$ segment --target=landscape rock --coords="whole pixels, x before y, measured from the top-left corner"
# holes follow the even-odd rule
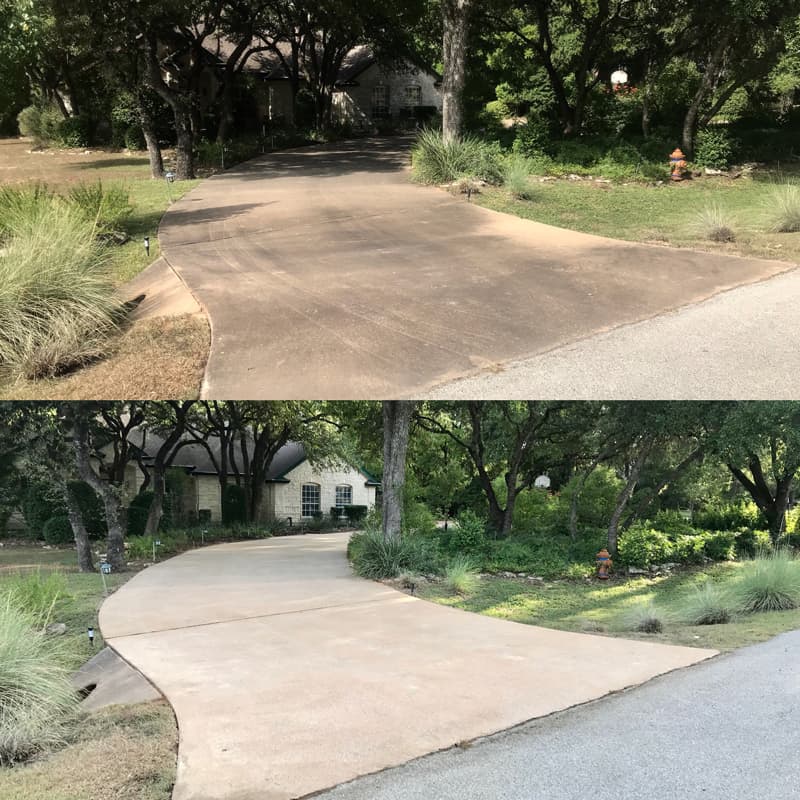
[[[648,570],[630,566],[627,569],[628,575],[645,575],[649,574]]]
[[[48,635],[62,635],[66,633],[67,627],[65,623],[50,623],[45,629],[45,633]]]

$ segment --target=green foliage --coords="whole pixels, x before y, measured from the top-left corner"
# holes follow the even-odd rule
[[[120,307],[108,269],[106,252],[97,239],[95,225],[66,201],[29,190],[6,190],[0,194],[0,354],[0,367],[33,379],[53,376],[97,358],[105,352],[109,335],[116,328]]]
[[[547,119],[540,117],[529,117],[528,121],[524,124],[517,126],[515,130],[515,138],[512,146],[513,152],[527,158],[539,156],[547,151],[553,139],[551,123]]]
[[[800,549],[800,531],[795,531],[784,535],[780,541],[781,546],[794,549]]]
[[[67,544],[74,540],[74,536],[70,521],[67,514],[53,516],[47,520],[43,528],[43,538],[48,544],[55,545]]]
[[[223,493],[222,500],[222,518],[223,524],[242,523],[246,521],[247,514],[246,503],[246,494],[244,488],[236,484],[227,484]]]
[[[679,511],[668,509],[663,509],[656,514],[652,522],[652,527],[672,538],[682,535],[690,535],[694,533],[692,525]]]
[[[480,179],[496,184],[501,182],[500,150],[498,145],[493,145],[473,136],[466,136],[445,142],[440,131],[428,129],[421,132],[412,148],[412,171],[415,180],[427,184],[437,184],[448,183],[467,177]]]
[[[517,496],[514,509],[512,529],[515,533],[526,534],[537,533],[550,534],[558,527],[563,527],[564,521],[559,499],[545,490],[534,488],[522,492]]]
[[[736,536],[733,532],[725,531],[709,533],[705,536],[705,552],[708,558],[716,561],[733,560],[736,555]]]
[[[651,634],[658,634],[663,632],[666,620],[666,613],[656,606],[652,599],[648,599],[635,605],[627,611],[626,616],[627,624],[630,629],[636,632]]]
[[[436,532],[436,520],[431,510],[425,504],[406,499],[404,506],[402,525],[403,534],[411,536],[433,536]]]
[[[51,483],[42,481],[32,481],[28,486],[22,499],[21,508],[28,533],[31,538],[43,538],[45,523],[52,517],[66,513],[62,496],[58,489]]]
[[[34,629],[35,622],[31,615],[16,603],[13,598],[0,599],[0,728],[0,767],[11,765],[47,748],[60,744],[64,739],[69,718],[77,706],[77,696],[70,683],[70,674],[64,665],[63,641],[38,634]]]
[[[736,222],[731,214],[715,203],[713,203],[702,208],[697,214],[695,225],[700,238],[719,243],[733,242],[736,238],[735,230]]]
[[[90,538],[97,539],[103,538],[106,534],[105,513],[102,502],[94,490],[85,481],[72,481],[67,484],[67,489],[72,495],[80,511],[86,528]]]
[[[369,509],[364,505],[345,505],[342,510],[345,514],[352,525],[359,528],[365,520]]]
[[[761,553],[767,553],[771,551],[773,546],[772,540],[769,531],[763,530],[744,529],[736,534],[736,552],[739,557],[746,557],[751,558]]]
[[[744,564],[740,575],[731,587],[734,599],[739,609],[746,613],[790,610],[800,607],[800,564],[787,550],[777,550],[769,555],[758,557]]]
[[[800,232],[800,186],[792,183],[788,183],[773,192],[766,209],[767,221],[771,231],[779,233],[789,233]]]
[[[128,193],[122,186],[116,185],[105,188],[99,179],[96,183],[80,183],[72,187],[69,191],[68,198],[77,207],[87,220],[95,224],[100,231],[118,230],[130,216],[133,210]]]
[[[527,158],[517,155],[513,155],[505,160],[503,171],[503,185],[513,198],[520,200],[534,200],[535,194],[531,181],[531,169]]]
[[[700,166],[716,169],[727,169],[733,160],[734,150],[734,145],[726,128],[714,127],[700,130],[697,134],[695,144],[694,163]]]
[[[448,563],[444,570],[443,583],[448,590],[458,594],[464,595],[472,593],[478,585],[480,579],[473,560],[468,556],[461,554],[453,557]]]
[[[675,537],[672,543],[672,547],[671,558],[675,561],[686,564],[702,564],[706,557],[705,547],[707,538],[703,535],[689,534],[687,535],[679,535]]]
[[[36,144],[50,143],[58,141],[60,137],[60,129],[64,119],[62,114],[54,108],[48,107],[29,106],[19,113],[17,120],[21,135],[32,138]]]
[[[132,500],[127,511],[127,536],[130,538],[143,536],[150,508],[152,504],[154,495],[152,491],[139,492]]]
[[[743,528],[752,528],[761,525],[764,521],[756,505],[751,502],[710,505],[701,510],[694,512],[693,523],[695,527],[706,530],[735,530]]]
[[[455,554],[474,554],[481,553],[486,547],[486,521],[470,510],[464,510],[459,514],[456,524],[448,531],[447,542],[447,551]]]
[[[692,594],[683,602],[680,608],[680,619],[688,625],[708,625],[725,624],[731,622],[735,615],[735,607],[728,591],[713,581],[708,581],[699,587],[694,587]]]
[[[368,529],[352,535],[348,547],[348,555],[357,574],[365,578],[378,579],[397,577],[401,572],[429,574],[438,572],[440,568],[440,559],[435,540],[416,536],[404,536],[386,540],[380,530]]]
[[[87,117],[76,115],[61,120],[58,128],[57,139],[60,144],[66,147],[72,147],[77,148],[89,146],[91,142],[90,129],[90,123]]]
[[[621,564],[643,568],[668,561],[673,553],[673,546],[666,534],[651,527],[645,523],[636,523],[621,534],[618,544],[617,559]]]
[[[54,571],[46,573],[38,570],[30,573],[21,574],[3,581],[0,602],[11,601],[13,605],[26,614],[33,627],[42,631],[50,621],[57,603],[68,596],[66,579],[62,573]]]

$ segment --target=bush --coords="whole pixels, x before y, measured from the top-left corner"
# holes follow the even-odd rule
[[[60,132],[64,117],[57,109],[50,107],[41,108],[36,106],[29,106],[18,114],[17,119],[21,135],[32,138],[38,144],[54,142],[60,140]]]
[[[695,226],[698,236],[709,241],[720,243],[734,242],[736,238],[735,230],[736,224],[732,215],[725,211],[718,204],[711,204],[701,209],[697,214]]]
[[[675,538],[673,542],[673,550],[671,557],[676,561],[681,563],[698,564],[703,563],[705,556],[706,537],[702,535],[689,534],[691,535],[680,535]]]
[[[89,146],[91,137],[89,120],[81,115],[77,115],[60,120],[57,131],[57,139],[63,146],[76,148]]]
[[[503,184],[506,189],[514,199],[523,200],[532,200],[535,194],[530,179],[530,167],[527,158],[517,155],[513,155],[505,161],[503,172]]]
[[[342,509],[350,522],[353,526],[358,527],[363,523],[369,510],[367,506],[363,505],[345,505]]]
[[[704,128],[697,133],[695,145],[694,163],[699,166],[722,170],[727,169],[733,160],[734,147],[729,133],[724,128]]]
[[[141,537],[144,533],[149,512],[154,496],[153,492],[149,491],[145,491],[138,494],[132,499],[127,511],[127,537]]]
[[[454,556],[445,568],[443,583],[448,590],[462,595],[471,593],[476,589],[480,579],[474,563],[469,557],[462,554]]]
[[[435,535],[437,530],[436,520],[431,510],[425,503],[407,500],[404,504],[404,510],[402,522],[403,535],[412,536],[426,536],[431,537]]]
[[[780,543],[783,546],[794,549],[800,549],[800,531],[795,531],[797,532],[788,533],[783,536]]]
[[[90,538],[97,539],[103,538],[106,534],[105,512],[102,502],[95,491],[85,481],[72,481],[67,484],[67,489],[72,495],[80,511],[86,528]]]
[[[486,541],[486,521],[470,510],[465,510],[458,516],[456,524],[451,529],[447,538],[447,549],[453,554],[476,554],[481,552],[485,549]]]
[[[52,517],[66,513],[62,495],[51,483],[40,481],[34,481],[29,484],[23,496],[21,507],[28,533],[31,538],[43,538],[45,524]]]
[[[703,625],[726,624],[734,618],[734,604],[728,593],[712,582],[707,582],[700,587],[695,587],[693,594],[682,605],[680,614],[682,621],[689,625]]]
[[[440,132],[428,128],[419,135],[412,149],[412,170],[414,179],[422,183],[431,184],[449,183],[465,177],[476,178],[497,184],[501,182],[500,151],[499,146],[489,144],[473,136],[460,137],[446,143]]]
[[[800,232],[800,186],[793,184],[787,184],[775,190],[768,201],[767,210],[769,229],[774,232],[783,233]]]
[[[39,194],[34,201],[9,202],[9,198],[32,190],[6,190],[0,193],[0,288],[0,367],[33,379],[54,376],[95,359],[105,352],[108,339],[119,319],[120,307],[107,266],[107,253],[97,240],[95,227],[75,208],[61,199]]]
[[[542,117],[529,117],[528,121],[524,124],[517,126],[515,132],[515,138],[512,148],[514,153],[526,157],[535,157],[545,153],[552,141],[552,127],[550,121]]]
[[[733,532],[725,531],[708,533],[705,538],[705,552],[708,557],[714,561],[733,560],[736,555],[736,536]]]
[[[63,640],[35,634],[30,614],[8,598],[0,604],[0,732],[0,766],[7,766],[23,760],[35,753],[63,742],[66,733],[69,716],[77,708],[77,696],[71,685],[69,671],[64,665]]]
[[[709,507],[694,513],[693,522],[696,527],[706,530],[735,530],[745,528],[754,528],[764,523],[760,512],[753,502],[747,503],[736,503]]]
[[[735,543],[736,553],[739,557],[747,557],[751,558],[762,553],[769,553],[772,549],[772,541],[768,530],[759,530],[745,529],[737,534]]]
[[[246,494],[244,488],[236,484],[227,484],[223,493],[221,511],[223,524],[245,523],[247,517],[246,508]]]
[[[690,521],[688,520],[677,510],[666,509],[658,511],[652,522],[652,527],[664,533],[670,537],[676,537],[682,535],[690,535],[694,534],[694,530]]]
[[[386,540],[380,530],[371,529],[352,535],[348,547],[348,553],[356,573],[364,578],[379,579],[397,577],[401,572],[422,573],[434,573],[439,571],[439,559],[435,541],[417,536],[404,536]]]
[[[68,515],[58,515],[48,519],[43,528],[43,538],[48,544],[55,545],[70,543],[75,539]]]
[[[650,527],[643,523],[634,524],[620,536],[618,544],[617,558],[621,564],[643,568],[668,561],[673,554],[673,547],[668,537],[663,533]]]
[[[756,558],[744,564],[740,577],[732,584],[732,591],[737,607],[745,613],[790,610],[800,607],[800,565],[787,550],[777,550],[770,555]]]
[[[105,189],[100,179],[96,183],[81,183],[71,188],[68,195],[69,199],[81,213],[101,231],[117,230],[133,211],[128,192],[120,186],[113,186]]]

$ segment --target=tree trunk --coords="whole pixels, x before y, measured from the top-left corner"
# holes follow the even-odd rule
[[[383,401],[384,462],[383,469],[383,506],[382,511],[383,535],[385,539],[400,538],[402,523],[403,491],[405,479],[405,467],[411,420],[415,405],[414,401]]]
[[[642,470],[651,450],[652,442],[643,446],[632,467],[625,486],[619,497],[608,526],[608,550],[612,555],[616,553],[618,541],[618,535],[621,518],[638,482]]]
[[[443,137],[445,141],[451,141],[462,135],[463,121],[463,95],[465,82],[467,41],[469,32],[469,16],[472,0],[444,0],[442,7],[444,32],[443,39],[442,123]]]
[[[155,123],[150,113],[140,104],[139,111],[139,118],[148,153],[152,178],[163,178],[164,172],[163,159],[161,149],[157,137]]]
[[[69,521],[74,535],[79,569],[82,572],[94,572],[93,556],[87,531],[80,508],[68,485],[65,491],[65,500]]]
[[[123,572],[126,568],[124,541],[124,531],[122,524],[121,503],[114,488],[98,476],[91,466],[88,424],[86,416],[79,410],[75,415],[73,438],[77,467],[80,477],[98,493],[103,501],[106,516],[107,532],[106,558],[114,570]]]
[[[578,504],[583,490],[588,479],[598,466],[606,454],[602,452],[598,457],[594,459],[590,465],[582,475],[574,489],[570,503],[569,524],[569,531],[572,541],[577,541]]]
[[[755,503],[767,519],[772,543],[776,544],[784,531],[786,512],[793,482],[793,474],[783,475],[777,480],[774,493],[767,482],[759,458],[753,454],[748,465],[753,477],[752,481],[740,468],[729,463],[728,468],[734,476],[749,493]]]
[[[164,470],[155,465],[152,471],[152,483],[153,499],[149,510],[144,532],[144,536],[156,536],[163,514],[163,504],[166,484]]]
[[[682,147],[687,158],[691,160],[694,156],[694,146],[698,120],[703,103],[715,91],[724,63],[729,37],[725,36],[718,43],[706,66],[700,85],[688,109],[684,119],[682,135]]]
[[[192,123],[191,114],[184,104],[180,104],[174,108],[174,114],[176,133],[176,180],[190,180],[195,177],[194,166]]]

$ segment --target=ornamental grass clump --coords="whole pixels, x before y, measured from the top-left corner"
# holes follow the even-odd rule
[[[505,161],[503,176],[503,183],[504,187],[514,199],[521,200],[532,200],[534,197],[534,190],[531,184],[531,168],[527,158],[517,155],[513,155]]]
[[[34,188],[27,190],[5,190],[0,200],[0,368],[33,379],[54,376],[104,355],[109,335],[115,330],[120,318],[120,307],[109,272],[107,249],[97,240],[95,224],[82,211],[63,199]]]
[[[435,543],[420,536],[407,535],[385,538],[379,529],[368,529],[352,536],[347,550],[355,571],[360,576],[377,580],[396,577],[405,572],[420,574],[427,574],[439,571],[438,556]]]
[[[36,753],[63,743],[78,702],[78,698],[70,683],[70,672],[66,666],[64,641],[44,635],[39,628],[41,620],[35,618],[14,602],[12,597],[0,601],[0,766],[9,766],[22,761]]]
[[[778,233],[787,233],[800,232],[800,185],[789,183],[773,191],[769,199],[766,212],[770,231]]]
[[[436,184],[451,183],[461,178],[468,177],[483,180],[489,183],[497,183],[501,182],[500,153],[499,147],[491,145],[473,136],[468,135],[445,141],[440,131],[426,129],[418,137],[411,151],[412,161],[412,173],[415,180],[427,184]]]
[[[791,610],[800,607],[800,562],[786,549],[778,549],[768,555],[763,555],[745,563],[742,568],[740,576],[733,582],[732,590],[737,606],[742,612],[749,613]]]
[[[445,569],[443,582],[445,587],[450,591],[463,595],[472,593],[477,587],[480,580],[479,575],[472,560],[467,556],[460,554],[452,558]]]
[[[692,595],[684,601],[680,611],[681,620],[689,625],[708,625],[725,624],[731,622],[735,615],[735,603],[726,589],[712,582],[708,582],[699,587],[695,587]]]
[[[636,605],[628,611],[626,617],[627,627],[632,630],[637,632],[651,634],[657,634],[663,632],[664,626],[666,622],[666,616],[663,611],[657,608],[652,600],[647,600]]]
[[[698,212],[696,226],[700,238],[719,243],[729,243],[736,241],[735,226],[735,221],[729,213],[716,204],[712,204],[705,207]]]

